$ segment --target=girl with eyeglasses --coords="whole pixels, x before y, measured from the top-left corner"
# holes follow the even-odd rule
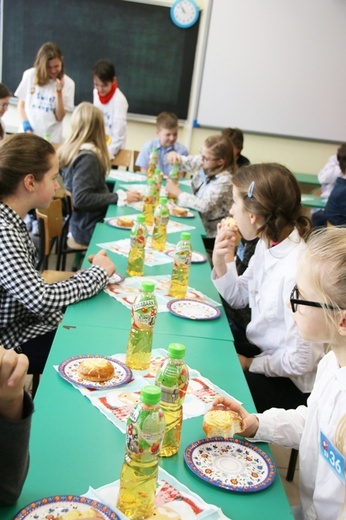
[[[170,152],[166,159],[169,164],[179,163],[181,171],[194,172],[191,185],[192,193],[182,192],[179,187],[168,179],[166,187],[167,193],[177,198],[178,205],[191,208],[200,212],[206,235],[210,242],[208,249],[212,249],[217,231],[217,224],[227,216],[229,208],[232,202],[232,174],[234,170],[234,153],[228,138],[218,135],[214,135],[207,138],[204,143],[200,154],[193,156],[182,156],[175,152]]]
[[[273,406],[282,407],[288,409],[306,403],[314,383],[317,365],[323,354],[323,346],[300,338],[291,311],[287,305],[296,277],[298,260],[306,248],[306,244],[302,236],[309,226],[309,221],[301,215],[300,192],[296,179],[288,169],[278,164],[260,164],[242,167],[233,177],[233,204],[230,213],[236,220],[241,234],[247,241],[259,237],[259,241],[246,271],[238,277],[235,265],[235,228],[219,225],[213,255],[214,268],[212,274],[213,283],[221,295],[232,308],[244,308],[248,303],[251,310],[251,319],[242,338],[235,341],[235,347],[258,411],[263,411]]]
[[[10,97],[10,93],[7,87],[2,83],[0,83],[0,140],[4,139],[6,135],[5,125],[4,124],[2,120],[2,118],[8,109]]]
[[[345,466],[346,446],[346,229],[334,227],[316,230],[309,237],[306,248],[298,264],[295,288],[291,295],[291,304],[295,323],[303,340],[311,342],[329,343],[330,350],[319,363],[315,384],[306,406],[300,406],[294,410],[271,409],[262,414],[250,414],[234,401],[220,396],[215,399],[213,407],[227,408],[239,412],[243,420],[243,435],[258,440],[267,441],[290,448],[299,449],[300,466],[299,471],[301,506],[300,516],[295,518],[326,520],[346,518]]]

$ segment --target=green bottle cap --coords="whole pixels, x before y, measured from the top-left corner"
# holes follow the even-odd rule
[[[185,346],[183,344],[175,343],[171,343],[168,347],[168,354],[170,358],[179,359],[184,358],[186,350]]]
[[[160,204],[166,204],[168,199],[166,198],[168,197],[160,197]]]
[[[155,180],[151,178],[148,180],[148,184],[154,184],[155,182]]]
[[[157,174],[160,174],[161,172],[162,171],[158,168],[157,168],[153,171]]]
[[[145,216],[141,214],[137,216],[137,222],[143,222],[141,223],[145,222]]]
[[[161,399],[161,390],[158,386],[154,385],[145,385],[141,390],[140,398],[142,402],[146,404],[153,405],[159,403]]]
[[[153,152],[157,152],[157,148],[153,147],[152,150]]]
[[[181,235],[181,240],[186,240],[184,241],[190,240],[191,236],[191,233],[187,232],[182,232]]]
[[[143,292],[153,292],[155,288],[155,286],[154,282],[148,281],[144,281],[146,282],[142,282],[141,288]]]

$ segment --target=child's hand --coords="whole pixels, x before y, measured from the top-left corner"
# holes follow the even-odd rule
[[[253,437],[256,433],[258,429],[259,423],[258,417],[253,414],[250,414],[237,402],[229,398],[219,395],[215,399],[212,405],[212,409],[221,409],[230,410],[238,413],[241,417],[243,421],[243,425],[244,429],[239,433],[245,437]]]
[[[166,162],[171,165],[177,164],[181,164],[182,162],[182,157],[176,152],[173,151],[166,154],[165,159]]]
[[[230,228],[219,223],[213,251],[213,258],[212,258],[215,271],[217,276],[220,277],[226,273],[227,269],[226,263],[234,260],[235,250],[236,235],[236,231]]]
[[[64,84],[64,83],[63,79],[56,78],[55,82],[55,86],[56,92],[61,92],[63,88]]]
[[[101,250],[93,256],[92,260],[92,264],[101,267],[105,269],[109,277],[113,275],[114,274],[116,270],[116,266],[115,265],[108,256],[106,251],[104,249],[102,250]]]
[[[127,191],[125,202],[137,202],[142,200],[142,196],[139,192],[135,191]]]
[[[180,195],[181,191],[177,185],[172,180],[168,178],[167,181],[166,186],[166,190],[167,194],[169,194],[175,197],[177,197]]]

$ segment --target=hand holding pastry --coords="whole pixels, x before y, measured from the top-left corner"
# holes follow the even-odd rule
[[[235,231],[226,226],[221,223],[219,223],[213,251],[213,257],[212,257],[214,269],[217,277],[223,276],[227,271],[227,262],[231,262],[234,260],[236,244],[235,246]]]
[[[100,250],[99,252],[95,254],[92,260],[92,264],[101,267],[106,270],[107,273],[109,277],[113,275],[116,269],[115,265],[114,264],[108,256],[106,251],[104,250]]]
[[[258,429],[259,423],[258,418],[254,414],[250,414],[237,402],[229,398],[219,395],[215,399],[212,405],[212,410],[230,410],[238,414],[242,420],[242,431],[239,431],[240,434],[245,437],[253,437],[256,433]]]

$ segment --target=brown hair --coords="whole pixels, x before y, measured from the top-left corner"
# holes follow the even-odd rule
[[[245,166],[238,170],[233,177],[233,183],[238,189],[244,201],[245,210],[258,216],[262,217],[263,223],[258,230],[258,235],[265,237],[271,241],[278,242],[283,230],[290,227],[296,227],[302,237],[311,227],[310,221],[306,217],[302,216],[301,197],[299,185],[293,174],[285,167],[279,164],[273,163],[264,163]]]
[[[345,174],[346,172],[346,143],[344,143],[338,148],[337,153],[337,157],[342,173]]]
[[[0,99],[3,99],[11,96],[11,94],[9,90],[5,84],[1,83],[0,84]]]
[[[207,138],[204,142],[204,146],[211,152],[216,160],[223,159],[224,163],[220,169],[221,172],[227,170],[231,172],[235,172],[235,161],[233,149],[229,139],[221,135],[212,135]]]
[[[224,136],[228,138],[237,149],[242,150],[244,141],[244,136],[242,131],[238,128],[226,128],[220,133]]]
[[[93,77],[96,76],[104,83],[113,82],[114,78],[116,75],[115,68],[112,62],[108,59],[101,59],[97,61],[93,67],[92,72]]]
[[[157,116],[156,123],[157,129],[166,128],[166,129],[170,129],[178,127],[178,120],[177,116],[173,113],[167,112],[162,112]]]
[[[49,82],[50,78],[47,69],[47,65],[49,60],[57,58],[61,60],[62,65],[62,69],[58,77],[61,79],[64,74],[64,65],[62,52],[58,46],[58,45],[52,42],[47,42],[41,46],[38,52],[34,63],[35,71],[35,83],[41,86],[45,85]]]
[[[55,153],[54,147],[46,140],[34,134],[24,133],[19,133],[8,137],[0,143],[0,199],[5,196],[13,195],[17,190],[18,186],[24,177],[30,173],[35,177],[36,181],[41,181],[46,172],[51,168],[52,158]]]

